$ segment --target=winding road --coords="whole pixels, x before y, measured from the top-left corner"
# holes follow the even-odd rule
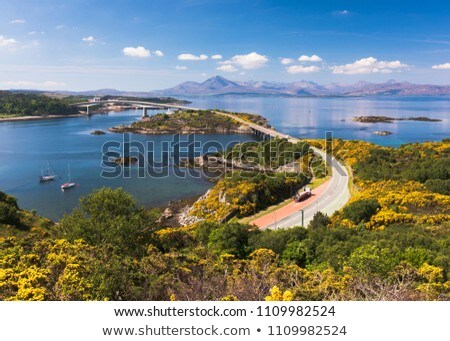
[[[340,209],[347,203],[350,198],[350,194],[348,185],[349,179],[349,175],[345,166],[332,156],[330,162],[332,170],[332,175],[331,179],[312,191],[312,196],[308,199],[302,202],[298,203],[293,202],[250,223],[262,228],[273,229],[287,228],[295,226],[300,226],[302,223],[302,213],[303,217],[304,226],[307,226],[316,212],[320,211],[329,215]],[[287,138],[289,142],[296,143],[300,141],[299,139],[285,135],[271,128],[266,128],[239,118],[231,114],[216,111],[214,112],[231,118],[249,126],[253,129],[257,130],[272,137]],[[315,153],[319,154],[324,160],[328,160],[325,152],[319,149],[312,147]]]

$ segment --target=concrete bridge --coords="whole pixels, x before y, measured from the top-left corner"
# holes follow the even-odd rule
[[[131,105],[137,108],[142,108],[142,117],[148,117],[147,110],[156,109],[169,109],[174,108],[172,109],[187,110],[200,110],[198,109],[180,105],[173,104],[159,103],[143,101],[138,101],[123,99],[111,99],[107,100],[103,100],[92,102],[85,102],[75,103],[71,105],[82,108],[86,108],[86,114],[90,116],[90,108],[93,107],[102,105],[107,104],[126,104]]]

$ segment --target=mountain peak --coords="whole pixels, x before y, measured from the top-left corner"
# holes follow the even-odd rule
[[[223,87],[232,85],[234,86],[238,86],[238,84],[225,78],[225,77],[217,75],[214,76],[206,80],[201,84],[202,86],[205,85],[209,86],[214,85],[219,87]]]

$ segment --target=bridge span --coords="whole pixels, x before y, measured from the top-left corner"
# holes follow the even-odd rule
[[[90,115],[89,108],[97,106],[107,104],[126,104],[134,106],[137,108],[142,108],[142,117],[148,117],[147,110],[152,109],[168,109],[191,110],[201,110],[199,109],[186,106],[173,104],[142,101],[129,100],[125,99],[110,99],[108,100],[92,101],[76,103],[72,104],[72,105],[77,107],[86,108],[86,114]]]

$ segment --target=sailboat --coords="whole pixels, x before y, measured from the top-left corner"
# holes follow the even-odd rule
[[[68,181],[65,183],[61,185],[61,190],[67,190],[71,188],[75,187],[76,183],[71,182],[70,170],[70,166],[68,164]]]
[[[51,173],[50,170],[50,166],[48,162],[47,164],[47,172],[44,174],[42,166],[41,167],[41,175],[39,178],[41,183],[46,182],[52,181],[55,179],[56,175]]]

